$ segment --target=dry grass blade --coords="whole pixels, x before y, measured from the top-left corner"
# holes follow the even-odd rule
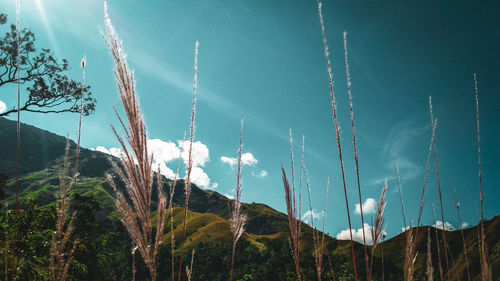
[[[375,222],[372,228],[372,238],[373,244],[371,250],[371,255],[372,257],[370,267],[369,280],[372,278],[371,274],[373,266],[374,253],[379,244],[382,240],[384,235],[383,233],[384,231],[383,227],[384,223],[384,216],[386,204],[385,195],[386,197],[387,183],[386,179],[379,199],[376,215]]]
[[[75,165],[74,174],[75,174],[74,178],[73,195],[71,213],[73,216],[74,210],[74,206],[76,195],[77,180],[78,180],[77,174],[79,173],[79,165],[80,145],[81,137],[82,121],[84,106],[84,102],[83,104],[84,99],[85,79],[85,77],[86,57],[85,56],[82,60],[80,65],[82,69],[81,95],[80,98],[81,100],[79,116],[78,132],[77,139],[77,146],[75,156]]]
[[[431,245],[430,232],[430,228],[428,228],[427,235],[427,255],[426,270],[427,280],[429,281],[433,281],[433,274],[434,270],[432,266],[432,262]]]
[[[437,124],[437,120],[435,120],[431,127],[432,132],[427,157],[423,183],[420,203],[418,216],[417,223],[417,232],[420,225],[420,222],[424,204],[424,198],[426,185],[428,177],[428,172],[430,164],[430,161],[432,149],[432,145],[434,141],[435,137],[435,132]]]
[[[443,224],[442,227],[442,232],[444,247],[446,265],[448,281],[451,281],[449,261],[448,258],[447,242],[446,238],[445,223],[443,208],[443,203],[441,190],[440,185],[439,168],[438,164],[437,151],[435,138],[434,136],[432,143],[433,150],[434,154],[435,165],[437,185],[440,204],[441,216]],[[429,95],[429,99],[430,117],[431,124],[432,126],[435,121],[434,120],[432,106],[432,99]]]
[[[404,276],[404,280],[407,281],[413,281],[414,279],[415,262],[416,260],[417,254],[414,241],[415,239],[415,231],[411,226],[411,222],[410,224],[410,228],[406,233],[405,259],[403,266]]]
[[[194,61],[194,72],[193,87],[192,106],[190,126],[190,137],[189,142],[188,161],[186,169],[185,190],[184,222],[183,223],[183,231],[181,243],[180,257],[178,275],[178,281],[182,280],[181,279],[184,245],[187,223],[187,213],[188,209],[189,199],[191,188],[191,173],[193,166],[193,152],[192,154],[195,131],[196,102],[197,79],[198,61],[198,53],[199,43],[197,40],[195,44]]]
[[[169,193],[169,198],[168,213],[170,217],[171,246],[171,275],[172,279],[170,280],[175,280],[175,258],[174,254],[175,248],[174,225],[173,212],[173,199],[175,192],[175,188],[178,178],[179,173],[180,163],[182,159],[181,154],[182,156],[182,150],[179,150],[178,163],[177,161],[176,171],[173,182],[171,183]],[[184,143],[186,136],[186,132],[184,132],[183,143]]]
[[[243,131],[243,120],[241,120],[240,140],[238,152],[237,167],[238,165],[237,173],[236,196],[234,202],[233,210],[229,221],[230,223],[230,229],[233,237],[232,254],[231,268],[230,275],[230,280],[233,281],[233,271],[234,267],[235,251],[237,242],[243,233],[244,231],[244,227],[247,217],[246,215],[241,213],[241,202],[242,180],[242,175],[241,177],[242,169],[242,153],[243,145],[242,141]]]
[[[187,266],[186,265],[186,270],[187,280],[190,281],[191,281],[193,272],[193,267],[195,252],[194,248],[192,251],[191,262],[189,267]]]
[[[56,204],[56,229],[52,234],[52,238],[50,252],[50,257],[49,274],[51,281],[63,281],[68,279],[68,273],[69,267],[73,258],[73,253],[76,246],[68,243],[73,229],[73,215],[66,224],[66,216],[69,206],[69,193],[72,187],[71,185],[72,179],[68,180],[69,163],[68,159],[69,149],[69,140],[67,139],[66,149],[64,161],[64,170],[62,175],[60,175],[60,197]],[[73,177],[77,177],[76,173]]]
[[[317,276],[317,280],[320,281],[322,280],[322,270],[324,250],[325,233],[327,202],[330,180],[328,177],[325,193],[325,199],[323,213],[323,222],[321,239],[319,232],[317,228],[314,224],[314,214],[312,205],[311,192],[311,187],[307,170],[305,166],[303,167],[306,180],[306,186],[308,191],[308,195],[310,211],[309,210],[311,223],[313,238],[313,242],[314,250],[313,255],[315,259],[315,264]]]
[[[292,202],[293,198],[289,183],[286,174],[284,167],[281,164],[282,175],[282,179],[284,186],[285,192],[285,196],[287,208],[287,214],[289,223],[290,233],[290,237],[289,241],[292,255],[295,265],[296,275],[296,280],[299,281],[301,280],[299,268],[299,254],[298,256],[299,248],[299,242],[298,223],[297,214],[295,213],[293,208],[294,202]]]
[[[354,157],[356,169],[356,177],[358,189],[359,202],[360,206],[361,225],[365,226],[364,225],[363,203],[361,193],[360,181],[359,174],[359,165],[356,140],[354,122],[353,104],[352,99],[351,88],[351,84],[348,60],[347,41],[347,32],[344,31],[343,34],[344,50],[344,54],[346,70],[347,87],[349,100],[350,110],[351,123],[353,143],[353,147]],[[366,242],[365,228],[362,226],[363,240],[363,244],[365,259],[365,263],[367,279],[369,281],[371,280],[371,274],[368,267],[368,258]]]
[[[404,226],[405,229],[406,227],[406,220],[404,208],[403,201],[401,186],[401,183],[399,173],[398,165],[396,163],[395,165],[395,169],[398,185],[398,189],[400,200],[401,205],[402,215]]]
[[[107,38],[103,35],[115,64],[114,72],[118,88],[118,91],[128,122],[126,127],[119,116],[118,117],[126,135],[125,140],[117,133],[116,129],[112,126],[113,131],[119,142],[123,151],[121,158],[121,165],[112,163],[116,173],[125,184],[127,192],[132,204],[128,202],[124,195],[119,191],[114,180],[109,175],[108,180],[113,187],[117,196],[116,207],[121,215],[121,221],[127,230],[143,259],[153,281],[155,281],[159,252],[161,245],[161,237],[164,231],[164,217],[166,205],[166,200],[162,192],[161,174],[159,170],[157,179],[158,191],[157,227],[156,234],[153,240],[152,233],[151,214],[150,207],[151,193],[154,180],[153,176],[152,161],[153,157],[149,155],[147,144],[147,136],[144,121],[140,111],[139,105],[135,91],[134,73],[128,67],[122,45],[115,32],[107,12],[107,7],[105,2],[105,21],[107,32]]]
[[[318,13],[320,21],[322,37],[323,41],[324,54],[327,66],[327,70],[329,81],[329,86],[331,103],[333,114],[334,123],[336,139],[337,143],[337,148],[339,159],[339,164],[341,169],[344,192],[346,204],[346,209],[349,227],[351,248],[355,280],[358,280],[356,261],[354,249],[354,245],[352,231],[347,191],[344,168],[341,149],[339,128],[337,120],[336,106],[334,93],[333,88],[333,78],[330,60],[329,59],[329,53],[328,46],[325,33],[325,30],[322,12],[322,3],[318,1]]]
[[[14,229],[12,241],[12,280],[14,280],[16,275],[17,269],[16,263],[20,261],[15,262],[16,252],[17,221],[17,213],[19,208],[18,204],[19,188],[20,164],[20,103],[20,83],[21,85],[20,78],[21,65],[20,48],[20,0],[16,0],[16,34],[17,46],[18,46],[16,55],[17,79],[17,114],[16,137],[17,135],[16,144],[16,190],[15,201],[14,224]]]
[[[436,243],[437,250],[438,256],[438,266],[440,277],[440,281],[444,280],[444,275],[442,267],[441,254],[441,252],[439,244],[439,239],[436,227],[432,227],[434,228]],[[435,212],[435,208],[433,204],[432,203],[433,219],[436,225],[437,224]]]
[[[483,281],[488,281],[492,280],[491,273],[488,263],[487,258],[486,244],[486,240],[484,228],[484,212],[483,205],[484,197],[482,185],[482,172],[481,168],[482,164],[481,160],[480,137],[480,130],[479,107],[479,102],[478,93],[479,95],[478,87],[477,76],[474,72],[474,87],[475,91],[476,113],[477,135],[478,159],[478,175],[480,192],[481,222],[481,275]]]
[[[471,281],[469,263],[467,250],[464,233],[462,224],[462,220],[460,210],[460,204],[458,201],[456,190],[454,185],[452,182],[452,187],[454,195],[455,202],[455,206],[457,210],[457,213],[458,219],[461,235],[464,251],[464,257],[465,257],[467,273],[468,281]]]

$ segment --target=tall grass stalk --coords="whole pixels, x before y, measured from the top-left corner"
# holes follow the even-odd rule
[[[175,280],[175,254],[174,256],[175,248],[174,223],[173,216],[173,199],[175,192],[175,187],[178,179],[180,164],[182,157],[182,150],[180,150],[179,153],[178,160],[176,168],[176,172],[172,183],[169,190],[169,199],[168,212],[170,217],[171,245],[171,273],[172,281]],[[186,136],[186,132],[184,132],[183,143],[185,142]]]
[[[438,268],[440,276],[440,281],[443,281],[444,279],[444,275],[442,265],[441,256],[441,252],[439,244],[439,239],[437,230],[437,226],[432,228],[434,228],[434,230],[436,242],[437,251],[438,255]],[[435,223],[437,222],[436,219],[434,203],[433,205],[432,203],[433,219]]]
[[[335,100],[333,88],[333,78],[331,64],[329,58],[329,53],[327,41],[325,33],[325,29],[323,17],[322,12],[322,2],[318,2],[318,13],[320,21],[324,53],[325,58],[327,66],[327,70],[329,81],[329,86],[331,103],[333,114],[334,123],[338,154],[339,158],[339,164],[341,169],[343,185],[345,197],[346,209],[348,221],[350,237],[353,265],[355,280],[357,281],[358,277],[356,263],[353,238],[352,234],[352,230],[349,207],[349,203],[347,194],[347,190],[345,176],[342,154],[339,129],[337,119],[336,105]]]
[[[461,236],[464,249],[464,257],[465,257],[467,273],[468,281],[471,281],[469,263],[467,249],[462,223],[462,220],[460,210],[460,204],[458,201],[456,190],[454,185],[452,182],[452,187],[454,195],[455,203],[455,207],[456,207]]]
[[[483,206],[484,196],[482,186],[482,172],[481,168],[482,164],[481,160],[480,137],[480,129],[479,108],[478,87],[477,76],[475,72],[473,76],[474,78],[475,99],[476,105],[476,114],[477,136],[478,160],[478,176],[480,193],[481,227],[481,275],[483,281],[490,281],[492,278],[487,259],[485,230],[484,229],[484,212]]]
[[[419,210],[417,222],[417,232],[420,225],[421,216],[423,211],[424,201],[425,190],[427,182],[428,176],[428,172],[430,164],[430,161],[432,149],[432,145],[434,141],[435,137],[435,132],[437,124],[437,120],[435,120],[431,126],[432,133],[431,134],[431,138],[428,151],[425,169],[423,185],[422,186],[422,190],[419,208]]]
[[[361,193],[360,181],[359,174],[359,165],[356,140],[354,122],[353,105],[352,101],[351,86],[348,58],[347,43],[347,32],[344,31],[343,33],[344,53],[346,72],[347,87],[349,100],[350,109],[351,125],[352,131],[353,147],[354,157],[356,169],[356,177],[357,183],[360,208],[361,221],[363,237],[363,244],[365,259],[365,263],[367,280],[370,281],[371,279],[371,273],[368,267],[368,258],[366,242],[366,238],[364,224],[363,203]]]
[[[240,238],[244,231],[244,226],[247,219],[247,216],[241,212],[241,202],[242,180],[242,153],[243,145],[242,141],[243,133],[243,120],[241,120],[240,136],[240,140],[238,152],[237,167],[237,181],[235,191],[235,197],[233,209],[229,222],[230,222],[230,229],[233,237],[231,269],[230,274],[230,280],[233,281],[233,274],[235,255],[236,246],[237,242]]]
[[[186,266],[186,272],[187,280],[190,281],[191,281],[193,272],[193,266],[195,253],[195,249],[193,249],[192,252],[191,261],[190,266]]]
[[[372,227],[372,239],[373,243],[371,249],[371,258],[369,278],[370,281],[372,277],[372,272],[374,256],[375,251],[379,244],[383,238],[383,234],[384,216],[386,204],[385,195],[386,197],[387,184],[387,180],[386,180],[383,187],[378,204],[375,221],[374,225]]]
[[[153,240],[150,204],[152,187],[154,182],[152,166],[153,156],[150,156],[147,145],[147,136],[144,121],[140,111],[138,100],[135,91],[135,82],[133,73],[127,65],[122,45],[115,32],[107,12],[107,7],[105,2],[105,21],[107,32],[107,38],[103,35],[115,64],[114,72],[118,88],[118,92],[128,121],[127,128],[118,114],[117,114],[126,136],[124,140],[118,133],[113,125],[112,129],[123,150],[120,160],[120,167],[117,163],[112,162],[115,171],[124,185],[132,203],[131,206],[125,196],[119,191],[115,182],[112,177],[108,175],[108,180],[112,186],[117,196],[115,205],[121,215],[121,221],[129,233],[133,242],[137,246],[140,253],[150,274],[152,281],[156,280],[157,267],[161,244],[161,240],[164,230],[164,217],[167,199],[163,196],[161,171],[158,169],[157,177],[158,197],[156,235]]]
[[[443,208],[443,203],[441,190],[440,185],[439,169],[438,162],[437,151],[435,137],[433,139],[432,145],[434,154],[435,166],[436,176],[438,191],[440,206],[441,216],[443,224],[442,227],[442,232],[444,247],[446,265],[448,281],[451,281],[450,270],[448,255],[446,235],[445,226],[445,222]],[[434,121],[432,106],[432,99],[430,95],[429,97],[429,109],[431,125],[435,122]]]
[[[416,243],[413,241],[417,239],[416,238],[415,234],[417,229],[413,229],[410,221],[410,227],[408,231],[406,231],[406,237],[405,256],[405,260],[403,265],[404,279],[406,281],[413,281],[414,277],[415,263],[417,255],[416,248]]]
[[[17,122],[16,137],[17,135],[16,144],[17,144],[16,151],[16,193],[15,200],[14,223],[14,229],[12,241],[12,280],[14,280],[16,275],[18,258],[17,262],[15,262],[16,252],[16,247],[17,225],[18,222],[17,213],[19,209],[18,201],[19,189],[20,163],[20,101],[20,75],[21,69],[20,46],[20,0],[16,0],[16,29],[17,51],[16,56],[17,78]]]
[[[433,281],[433,274],[434,270],[432,266],[432,262],[431,245],[430,232],[430,228],[428,228],[427,235],[427,255],[426,270],[427,280],[429,281]]]
[[[399,172],[398,166],[399,165],[395,164],[395,170],[398,186],[398,190],[400,199],[402,215],[404,225],[404,229],[406,229],[407,223],[406,225],[406,220],[404,208],[402,193],[400,177]]]
[[[188,161],[186,169],[185,190],[184,220],[183,225],[183,231],[181,243],[180,257],[179,264],[178,277],[178,281],[182,280],[181,279],[184,246],[185,238],[187,223],[187,215],[189,200],[191,189],[191,173],[193,166],[193,157],[192,153],[195,131],[196,102],[197,79],[198,61],[198,55],[199,43],[197,40],[195,44],[194,61],[194,70],[193,87],[192,106],[190,126],[189,150],[188,155]]]
[[[74,216],[72,214],[67,224],[66,221],[66,214],[68,210],[70,198],[69,193],[72,188],[72,179],[68,180],[69,164],[68,156],[69,154],[69,139],[67,139],[64,162],[64,170],[62,175],[60,175],[60,197],[56,204],[56,229],[52,234],[52,238],[50,252],[49,276],[51,281],[63,281],[68,279],[68,273],[69,267],[73,258],[73,253],[75,248],[75,244],[72,246],[68,243],[72,233]],[[75,173],[73,177],[78,176]]]
[[[77,181],[78,180],[79,166],[80,143],[81,137],[82,119],[84,107],[84,102],[83,104],[84,99],[85,79],[86,57],[83,57],[80,65],[82,69],[81,96],[80,94],[81,102],[80,106],[79,119],[77,137],[77,146],[75,154],[74,182],[73,189],[73,195],[71,211],[71,215],[73,215],[74,211],[74,207],[76,195]]]
[[[313,238],[313,244],[314,250],[313,255],[315,259],[315,267],[317,275],[317,280],[320,281],[322,280],[322,269],[324,249],[325,233],[326,216],[327,206],[327,202],[330,180],[328,177],[325,194],[325,199],[323,213],[323,219],[322,234],[320,239],[319,232],[317,228],[314,224],[314,216],[312,204],[311,193],[311,185],[309,179],[308,173],[306,168],[304,165],[304,172],[306,179],[306,185],[307,187],[310,211],[310,216]]]
[[[290,235],[289,242],[292,256],[295,266],[296,276],[296,280],[299,281],[301,280],[299,264],[300,257],[299,252],[299,225],[299,221],[296,207],[296,203],[294,191],[294,188],[290,186],[283,164],[281,164],[282,176],[282,180],[284,185],[285,193],[285,197],[287,208],[287,214],[289,223]],[[293,142],[292,138],[291,129],[290,130],[290,149],[292,164],[292,175],[293,173]]]

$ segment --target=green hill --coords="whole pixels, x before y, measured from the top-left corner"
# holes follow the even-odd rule
[[[109,155],[83,148],[81,153],[77,208],[74,237],[79,243],[71,273],[75,280],[116,280],[131,279],[130,239],[118,220],[119,215],[114,207],[115,195],[105,178],[105,173],[112,173]],[[36,249],[39,260],[27,263],[28,257],[22,265],[30,268],[39,279],[31,280],[43,280],[43,272],[47,270],[47,247],[53,222],[53,206],[59,191],[59,179],[63,166],[66,138],[23,124],[21,130],[21,157],[20,198],[21,206],[27,210],[22,216],[33,220],[24,222],[37,238],[28,238],[27,250]],[[196,249],[193,280],[227,280],[229,276],[232,237],[230,233],[228,221],[232,200],[214,191],[202,190],[193,184],[188,215],[185,258],[185,262],[189,262],[191,249]],[[238,244],[235,265],[236,278],[242,278],[246,274],[252,275],[253,280],[296,280],[288,239],[288,217],[264,204],[243,204],[243,211],[248,217],[245,232]],[[5,223],[5,204],[11,209],[15,201],[15,149],[15,122],[0,117],[0,172],[9,176],[6,187],[6,196],[2,202],[2,233],[8,232],[8,227]],[[382,280],[382,270],[386,280],[403,280],[402,266],[404,261],[405,234],[401,234],[382,243],[374,255],[373,280]],[[335,272],[336,280],[354,280],[349,241],[340,241],[328,236],[326,240],[325,251],[329,257],[324,259],[324,280],[330,280],[328,276],[331,271]],[[449,247],[451,280],[467,280],[464,251],[459,231],[446,232]],[[500,280],[500,216],[485,222],[490,265],[495,280]],[[315,280],[315,276],[311,228],[304,224],[301,240],[301,267],[303,280]],[[472,277],[479,281],[478,226],[464,230]],[[175,244],[179,246],[183,223],[184,183],[181,179],[176,186],[173,214]],[[416,280],[424,280],[428,227],[422,227],[417,238]],[[160,280],[168,280],[171,271],[170,240],[172,233],[168,224],[162,240],[164,246],[160,258],[159,274]],[[435,240],[435,230],[431,227],[432,251],[435,280],[439,280],[438,257],[436,242],[440,243],[442,265],[445,269],[441,231],[437,229],[439,241]],[[355,248],[359,280],[365,280],[363,246],[356,242]],[[137,280],[147,280],[147,271],[136,254],[138,271],[136,276]],[[2,258],[0,267],[3,271],[4,265]],[[179,256],[178,246],[174,255]],[[75,143],[69,142],[73,149]],[[382,248],[384,254],[382,267]],[[172,183],[165,178],[167,184]]]

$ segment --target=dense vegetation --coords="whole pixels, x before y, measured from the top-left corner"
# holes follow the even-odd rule
[[[71,280],[129,280],[132,273],[131,241],[123,226],[118,220],[111,188],[102,175],[111,168],[107,155],[92,150],[82,150],[81,178],[75,204],[76,213],[72,240],[77,245],[69,272]],[[20,180],[21,191],[20,196],[21,207],[18,211],[20,234],[16,245],[22,254],[18,272],[20,280],[48,280],[48,264],[51,234],[54,230],[56,216],[54,205],[59,188],[59,177],[62,161],[63,147],[53,154],[32,150],[33,157],[45,157],[44,169],[24,173]],[[295,280],[294,267],[288,242],[288,229],[286,216],[262,204],[243,204],[243,210],[249,216],[247,230],[238,244],[235,265],[236,280]],[[230,200],[214,191],[204,191],[194,186],[190,200],[191,211],[188,216],[185,263],[189,263],[191,249],[196,249],[193,280],[228,280],[231,260],[231,235],[228,221],[230,209]],[[0,216],[1,253],[0,266],[0,277],[5,275],[5,250],[9,248],[4,241],[11,241],[12,227],[14,178],[7,172],[3,172],[11,177],[6,182],[5,195]],[[350,258],[350,247],[348,241],[339,241],[327,236],[327,247],[336,280],[354,280]],[[401,280],[404,256],[401,250],[405,244],[405,235],[399,235],[381,244],[384,251],[384,272],[386,280]],[[500,273],[500,218],[497,217],[486,224],[491,266],[495,277]],[[305,228],[302,236],[301,259],[301,272],[304,280],[315,280],[313,248],[310,228]],[[457,271],[461,281],[466,278],[462,246],[458,232],[449,232],[449,247],[454,262],[452,280],[458,280]],[[479,272],[477,234],[477,228],[470,228],[465,231],[472,271],[476,276]],[[46,139],[50,143],[60,143],[65,138],[23,124],[23,141],[28,143],[40,138]],[[421,231],[417,241],[416,280],[424,280],[425,273],[426,231]],[[165,248],[161,251],[158,272],[159,280],[167,280],[171,269],[168,243],[170,235],[169,229],[163,237]],[[179,191],[174,197],[174,229],[177,238],[180,234],[183,217],[183,195]],[[137,280],[148,280],[148,272],[140,257],[136,254]],[[363,273],[363,251],[361,245],[356,244],[356,253],[360,277]],[[4,171],[14,159],[7,154],[1,154],[0,163],[7,163],[0,170]],[[0,118],[3,132],[15,126],[14,122]],[[382,266],[374,266],[373,280],[381,280]],[[323,277],[330,279],[331,268],[326,256]],[[432,234],[433,264],[438,264],[435,242]],[[381,265],[382,260],[381,251],[376,249],[374,264]],[[0,143],[1,148],[9,138],[1,138]],[[183,187],[182,180],[177,186],[181,191]]]

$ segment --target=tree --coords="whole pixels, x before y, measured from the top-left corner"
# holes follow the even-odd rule
[[[80,82],[70,79],[65,73],[69,67],[68,61],[64,58],[59,62],[52,54],[50,50],[42,48],[38,53],[35,47],[35,37],[34,33],[25,28],[21,30],[18,37],[18,32],[15,25],[11,24],[10,28],[0,42],[0,87],[9,84],[13,84],[17,83],[19,70],[21,70],[19,80],[21,85],[27,85],[26,90],[29,95],[23,102],[20,107],[20,111],[25,111],[41,113],[80,112],[81,92],[81,86]],[[92,96],[89,85],[84,88],[84,105],[83,110],[84,116],[94,112],[96,100]],[[17,111],[17,107],[13,107],[0,114],[0,116],[6,116]],[[0,14],[0,27],[6,24],[8,15]],[[19,57],[20,61],[19,68],[17,62],[18,42],[19,38]]]

